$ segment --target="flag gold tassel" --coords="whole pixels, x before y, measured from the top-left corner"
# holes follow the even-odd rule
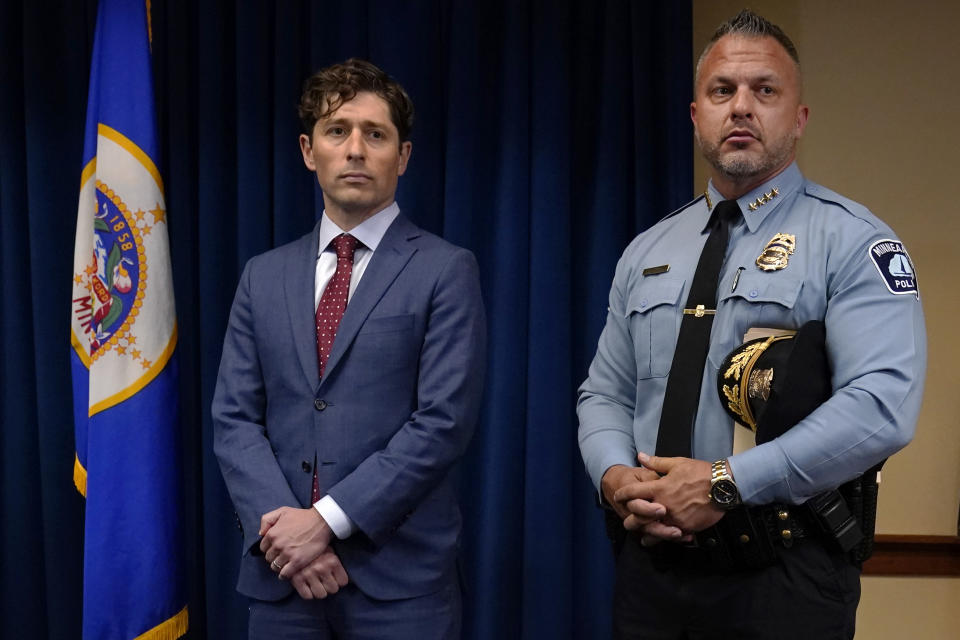
[[[136,637],[134,640],[175,640],[183,636],[188,631],[188,611],[186,605],[179,613],[150,630]]]
[[[87,472],[80,462],[78,456],[75,455],[75,461],[73,473],[73,477],[74,483],[78,491],[86,498],[87,486]]]

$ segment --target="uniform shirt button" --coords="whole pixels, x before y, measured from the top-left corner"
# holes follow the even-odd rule
[[[301,465],[302,469],[305,473],[309,473],[312,469],[312,468],[311,464],[307,461],[302,461]]]
[[[642,299],[639,304],[640,307],[643,308],[647,306],[648,302],[648,300],[646,299]]]
[[[319,411],[323,411],[327,407],[327,403],[322,399],[317,398],[314,403],[315,409]]]
[[[752,298],[756,298],[758,295],[758,291],[756,290],[752,290],[751,292],[750,290],[749,296]]]

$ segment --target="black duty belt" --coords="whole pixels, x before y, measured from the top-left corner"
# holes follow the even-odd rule
[[[804,505],[771,504],[753,507],[742,506],[726,512],[718,524],[696,534],[695,540],[689,544],[675,543],[661,543],[648,548],[656,566],[681,566],[715,572],[727,572],[767,567],[777,562],[778,549],[788,549],[801,540],[815,541],[835,551],[849,552],[861,542],[863,535],[845,500],[838,491],[829,491],[817,496]]]
[[[864,474],[846,483],[837,490],[822,492],[802,505],[771,504],[754,507],[739,507],[726,512],[724,516],[715,526],[696,534],[695,542],[688,544],[666,542],[647,548],[657,566],[684,565],[704,571],[726,572],[768,566],[777,561],[778,549],[788,549],[798,542],[806,540],[823,545],[832,551],[845,553],[852,563],[859,566],[872,554],[878,490],[878,475],[882,462]],[[606,509],[607,532],[612,542],[615,556],[619,554],[627,535],[622,522],[612,510]]]
[[[789,548],[798,541],[819,536],[819,532],[811,518],[806,515],[803,508],[773,504],[750,508],[740,507],[728,511],[717,524],[697,534],[691,543],[677,543],[665,542],[648,547],[655,565],[662,568],[677,566],[711,572],[725,573],[738,570],[762,568],[774,564],[777,558],[776,547]]]

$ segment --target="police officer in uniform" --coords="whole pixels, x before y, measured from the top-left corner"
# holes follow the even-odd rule
[[[852,638],[860,588],[856,544],[868,528],[846,489],[911,440],[920,406],[926,361],[924,320],[912,261],[893,231],[863,206],[805,179],[795,163],[795,149],[807,123],[797,51],[782,29],[746,9],[719,27],[698,61],[691,114],[698,144],[713,170],[705,194],[635,238],[618,263],[610,293],[608,315],[589,374],[578,392],[579,442],[584,462],[604,505],[626,535],[617,548],[617,574],[614,592],[614,635],[618,638]],[[742,453],[732,455],[734,423],[725,411],[730,400],[717,392],[717,373],[750,329],[798,330],[813,320],[822,323],[828,395],[804,417]]]

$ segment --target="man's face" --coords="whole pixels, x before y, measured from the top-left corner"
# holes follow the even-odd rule
[[[695,100],[690,107],[697,140],[705,157],[712,166],[715,180],[753,187],[781,171],[793,161],[797,142],[804,131],[809,109],[800,103],[800,82],[797,67],[784,48],[772,37],[750,38],[728,34],[717,41],[702,62],[695,92]]]
[[[312,139],[305,135],[300,135],[300,143],[305,165],[316,174],[324,196],[324,202],[328,215],[334,218],[350,219],[355,225],[390,204],[394,199],[399,176],[404,173],[411,153],[410,141],[401,143],[397,129],[391,120],[389,107],[386,101],[373,93],[362,92],[314,125]]]

